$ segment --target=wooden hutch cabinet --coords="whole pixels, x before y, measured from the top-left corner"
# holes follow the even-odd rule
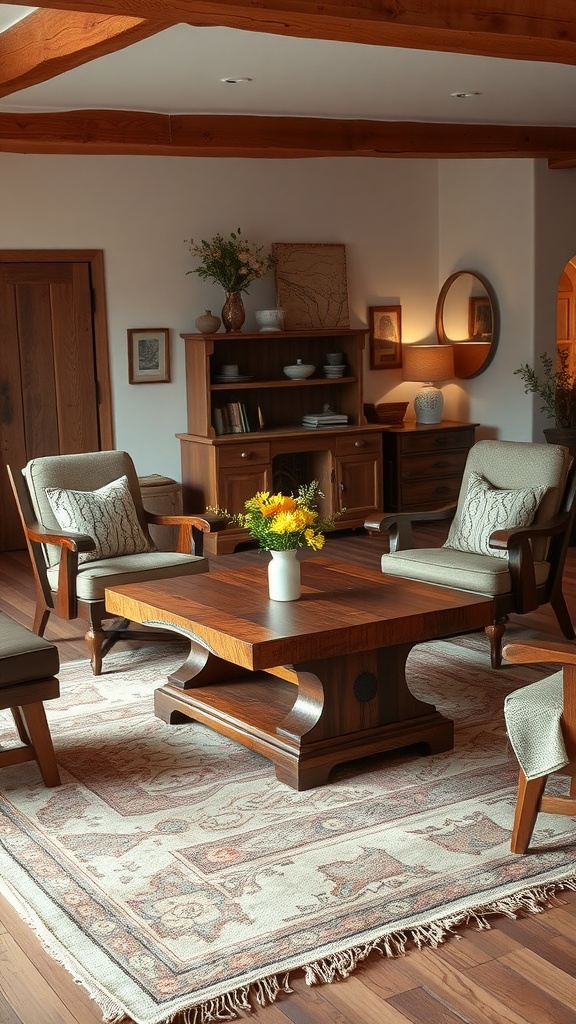
[[[308,331],[199,334],[183,334],[186,352],[187,432],[180,435],[184,509],[196,510],[215,505],[233,512],[243,511],[244,502],[260,490],[294,491],[300,483],[318,480],[324,497],[318,511],[323,515],[345,509],[337,524],[343,528],[360,528],[368,515],[383,509],[382,458],[382,425],[367,423],[363,413],[362,374],[366,330],[328,328]],[[247,540],[246,532],[234,527],[205,537],[205,549],[208,554],[228,553]],[[303,427],[303,415],[321,413],[326,408],[349,417],[347,425],[332,427]],[[325,378],[326,352],[341,351],[347,368],[341,378]],[[298,359],[317,367],[312,377],[294,381],[283,374],[283,366],[295,364]],[[238,380],[222,381],[221,370],[226,363],[239,366]],[[237,432],[222,432],[223,428],[236,427]]]
[[[418,511],[437,508],[457,500],[469,448],[474,444],[476,424],[444,421],[434,425],[410,423],[395,427],[387,427],[383,434],[385,505],[387,511]]]

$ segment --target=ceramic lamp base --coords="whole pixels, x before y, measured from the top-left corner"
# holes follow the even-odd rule
[[[440,389],[431,384],[427,384],[416,395],[414,401],[414,407],[417,424],[435,424],[441,422],[444,401],[442,393]]]

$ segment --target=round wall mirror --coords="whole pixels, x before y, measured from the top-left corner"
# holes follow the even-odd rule
[[[451,344],[454,348],[455,377],[462,379],[475,377],[486,369],[493,358],[497,345],[499,333],[498,307],[495,293],[487,280],[478,273],[466,270],[454,272],[447,280],[440,291],[436,307],[436,328],[439,344]]]

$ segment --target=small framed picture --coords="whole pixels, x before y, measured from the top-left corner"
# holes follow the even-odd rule
[[[401,332],[401,305],[396,305],[368,306],[370,361],[370,368],[375,370],[397,368],[402,366]]]
[[[169,335],[169,329],[165,328],[153,329],[128,329],[128,350],[129,384],[170,382]]]
[[[473,296],[469,298],[468,325],[468,332],[469,338],[481,338],[485,340],[491,340],[493,331],[492,305],[489,298],[486,294],[485,296]]]

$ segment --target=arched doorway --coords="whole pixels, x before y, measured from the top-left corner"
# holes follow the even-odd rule
[[[557,346],[559,352],[565,351],[568,357],[567,368],[572,376],[576,376],[576,256],[567,263],[562,273],[559,283],[557,301]]]

